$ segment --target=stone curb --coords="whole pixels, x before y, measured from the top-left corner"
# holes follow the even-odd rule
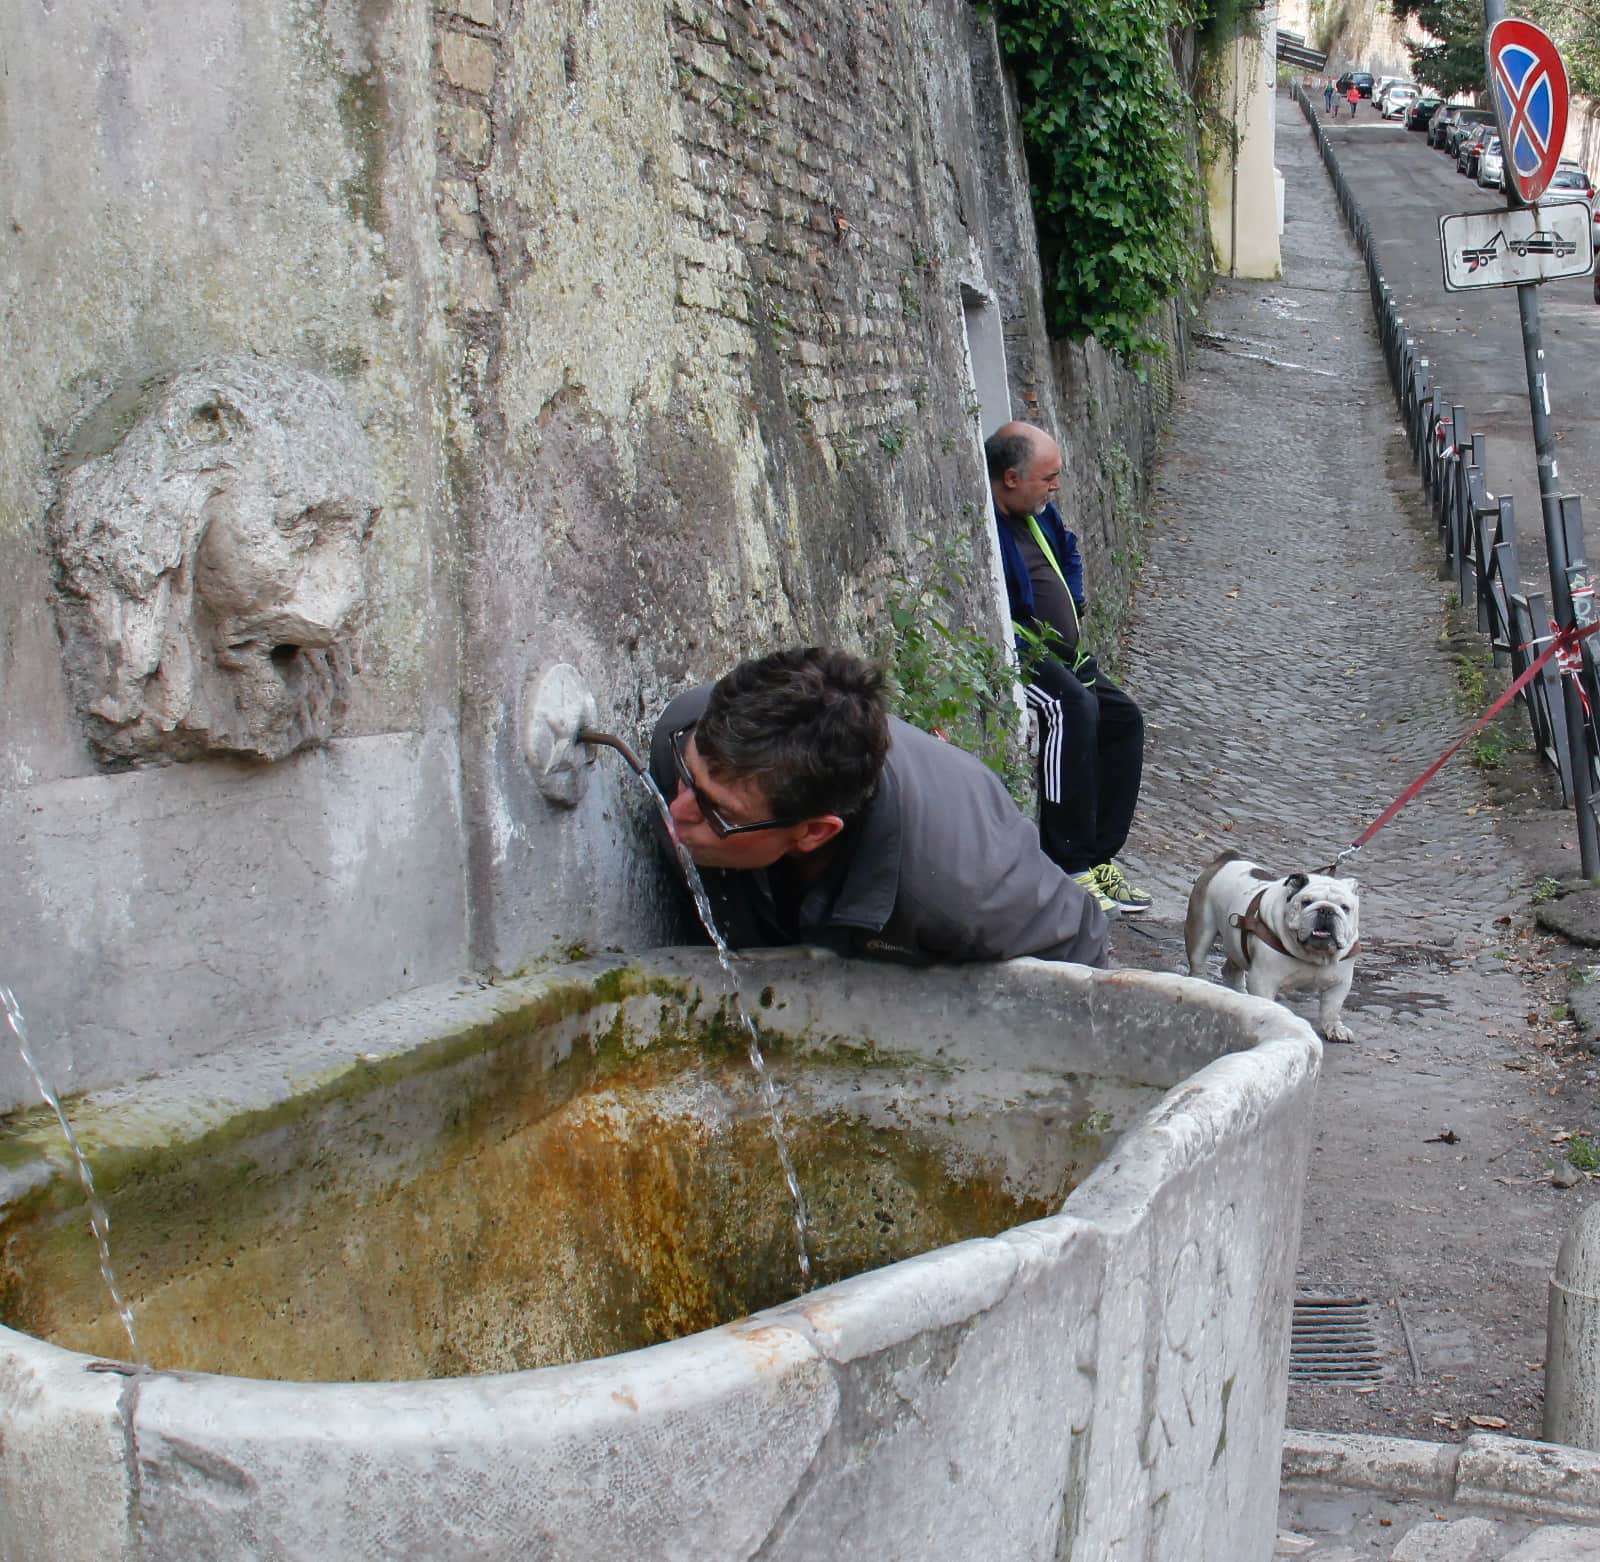
[[[1285,1432],[1282,1472],[1284,1486],[1330,1486],[1401,1497],[1425,1497],[1437,1503],[1453,1503],[1549,1518],[1558,1516],[1600,1521],[1600,1453],[1567,1446],[1478,1433],[1457,1445],[1363,1435],[1289,1431]]]

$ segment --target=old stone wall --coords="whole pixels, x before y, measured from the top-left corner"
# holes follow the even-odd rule
[[[673,932],[636,790],[608,754],[574,809],[553,809],[535,788],[518,736],[528,688],[554,662],[575,664],[605,726],[636,743],[670,693],[753,652],[804,639],[883,649],[886,582],[929,538],[971,549],[976,621],[1000,629],[979,438],[1012,408],[1061,434],[1092,577],[1113,597],[1136,550],[1137,517],[1117,495],[1136,488],[1170,372],[1141,385],[1091,347],[1053,349],[1044,332],[1026,175],[990,22],[965,0],[447,0],[305,0],[263,12],[217,0],[111,0],[88,28],[52,4],[9,8],[11,94],[0,114],[0,164],[15,170],[0,231],[0,739],[0,965],[68,1091],[116,1080],[469,970],[510,971],[577,946],[641,947]],[[236,481],[253,427],[212,396],[179,415],[162,395],[254,358],[315,379],[364,431],[377,507],[354,521],[292,480]],[[128,440],[137,404],[198,497],[171,502],[173,546],[117,555],[111,606],[67,602],[100,534],[76,465]],[[350,592],[324,641],[299,602],[323,589],[274,575],[269,604],[240,602],[239,570],[216,567],[218,518],[249,491],[274,514],[224,525],[313,576],[321,535],[361,539],[364,598]],[[235,741],[218,705],[316,654],[339,698],[271,743]],[[114,740],[91,691],[129,687],[141,675],[137,741]],[[213,706],[205,720],[177,716],[194,661]],[[32,1093],[0,1048],[0,1110]],[[176,600],[192,610],[183,644],[157,631]],[[136,462],[128,493],[168,491]],[[68,677],[63,621],[83,664]]]

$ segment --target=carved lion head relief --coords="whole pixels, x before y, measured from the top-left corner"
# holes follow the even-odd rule
[[[352,642],[365,599],[364,550],[379,511],[379,489],[365,433],[336,389],[313,374],[263,360],[229,357],[142,382],[112,396],[80,423],[69,444],[49,525],[58,568],[58,613],[70,680],[95,747],[108,759],[145,764],[229,753],[273,760],[326,740],[348,682]]]

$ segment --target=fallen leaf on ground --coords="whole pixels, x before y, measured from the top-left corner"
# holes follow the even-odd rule
[[[1487,1429],[1505,1429],[1509,1424],[1506,1419],[1498,1416],[1488,1415],[1470,1415],[1466,1419],[1475,1426]]]
[[[1446,1128],[1439,1134],[1424,1140],[1423,1143],[1439,1143],[1451,1145],[1459,1143],[1459,1137],[1452,1129]]]

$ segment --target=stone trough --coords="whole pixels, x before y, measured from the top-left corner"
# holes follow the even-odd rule
[[[152,1369],[131,1373],[63,1143],[42,1114],[24,1114],[0,1134],[0,1546],[9,1562],[127,1559],[559,1558],[559,1562],[900,1559],[1251,1562],[1271,1553],[1301,1186],[1320,1045],[1285,1009],[1182,978],[1041,964],[909,970],[794,951],[741,961],[742,986],[779,1085],[795,1164],[809,1204],[816,1289],[802,1292],[793,1212],[721,973],[709,951],[660,951],[642,958],[578,964],[497,987],[425,991],[297,1037],[220,1054],[206,1066],[77,1102],[73,1112],[110,1212],[113,1255]]]

